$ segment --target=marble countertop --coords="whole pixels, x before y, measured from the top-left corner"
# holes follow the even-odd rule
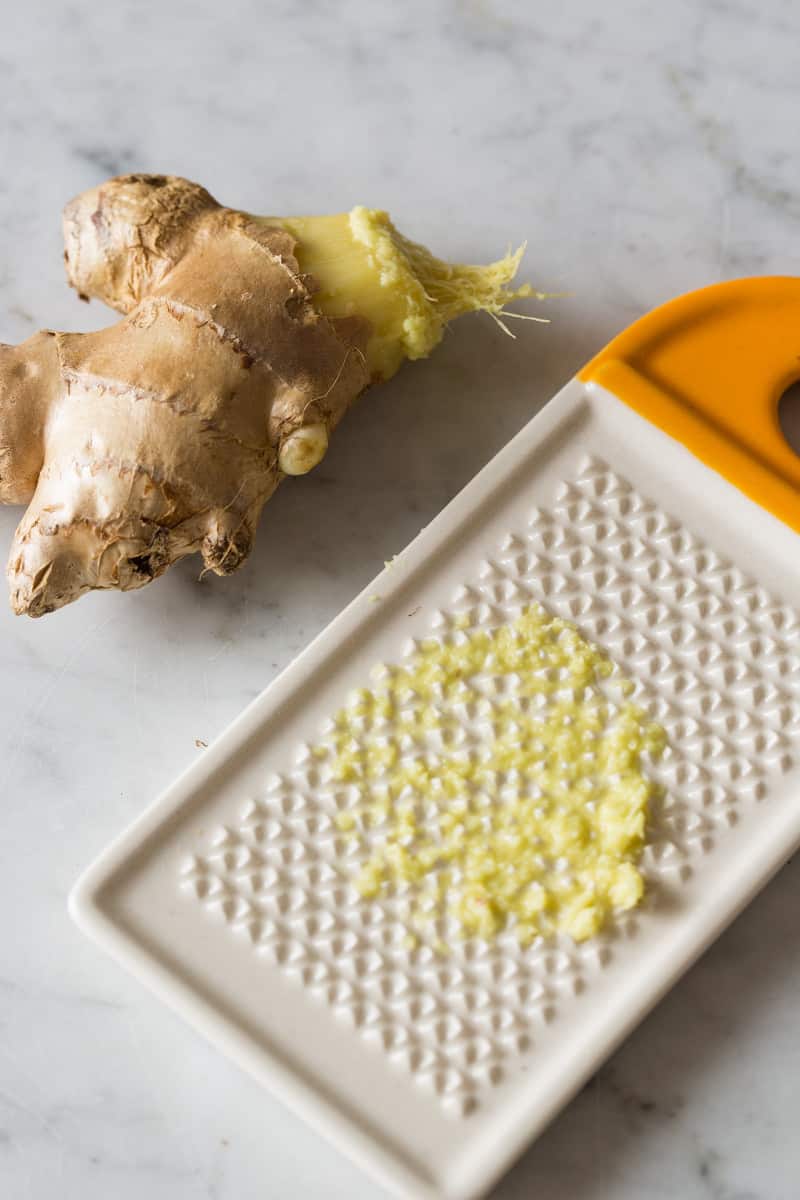
[[[0,48],[0,336],[18,342],[39,328],[99,328],[108,314],[80,306],[63,282],[58,214],[65,199],[112,173],[163,169],[196,178],[227,203],[262,212],[336,211],[360,202],[390,208],[402,228],[446,256],[476,260],[527,237],[529,273],[547,291],[571,293],[549,303],[551,326],[525,325],[513,344],[488,320],[472,319],[452,331],[432,362],[415,366],[371,397],[345,425],[320,471],[282,489],[264,513],[255,554],[239,575],[197,582],[198,564],[188,561],[140,595],[95,595],[40,622],[16,619],[0,604],[0,775],[4,808],[0,854],[0,1194],[12,1200],[170,1200],[380,1196],[371,1182],[199,1039],[82,937],[68,918],[64,898],[79,872],[222,728],[608,337],[649,307],[695,286],[748,273],[800,273],[800,202],[796,166],[800,13],[792,0],[625,0],[603,7],[589,0],[550,6],[482,0],[408,0],[403,6],[366,0],[92,5],[28,0],[6,24]],[[693,970],[495,1190],[496,1200],[796,1200],[800,1175],[797,1113],[800,864],[795,860]],[[0,510],[0,542],[7,547],[20,513]]]

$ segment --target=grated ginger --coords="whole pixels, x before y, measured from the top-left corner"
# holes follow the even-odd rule
[[[628,696],[632,686],[604,654],[569,624],[533,605],[515,622],[490,630],[459,628],[445,640],[426,639],[403,666],[378,668],[374,687],[358,691],[334,719],[332,734],[316,749],[349,802],[337,815],[338,829],[363,849],[355,884],[366,899],[405,890],[411,897],[411,926],[424,933],[444,915],[455,919],[462,935],[489,939],[509,927],[524,946],[538,936],[565,932],[578,942],[597,934],[610,914],[635,907],[643,897],[644,883],[638,863],[645,841],[648,804],[657,789],[642,765],[662,754],[667,737]]]

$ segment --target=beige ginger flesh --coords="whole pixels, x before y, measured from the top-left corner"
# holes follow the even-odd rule
[[[513,254],[485,268],[445,264],[398,234],[384,213],[360,208],[333,218],[260,218],[222,207],[200,186],[175,177],[134,175],[115,179],[73,200],[63,214],[67,276],[82,297],[102,300],[123,315],[117,324],[89,335],[40,332],[20,346],[0,346],[0,502],[29,505],[14,537],[8,568],[12,608],[36,617],[60,607],[94,588],[140,588],[187,554],[200,552],[206,568],[222,576],[239,567],[252,548],[261,508],[284,476],[307,473],[325,455],[330,434],[356,398],[373,382],[390,377],[406,358],[424,357],[436,346],[447,323],[461,313],[483,309],[498,314],[513,296],[530,294],[529,289],[508,290],[520,257]]]

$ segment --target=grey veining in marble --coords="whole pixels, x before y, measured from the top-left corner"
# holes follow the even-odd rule
[[[63,283],[58,215],[64,200],[113,172],[164,169],[199,179],[226,202],[264,212],[333,211],[361,202],[390,208],[402,227],[444,255],[475,260],[527,237],[529,272],[542,289],[571,294],[549,302],[550,326],[524,325],[512,344],[486,319],[455,327],[432,362],[415,366],[367,399],[341,430],[321,470],[285,487],[266,509],[255,554],[245,570],[230,579],[197,581],[198,565],[189,561],[139,596],[94,596],[39,623],[15,619],[0,605],[0,778],[4,805],[0,854],[0,1195],[11,1200],[196,1200],[378,1198],[378,1189],[182,1025],[79,935],[66,916],[65,895],[81,868],[213,737],[609,336],[647,308],[679,292],[744,273],[800,273],[800,195],[796,165],[800,12],[794,0],[623,0],[550,4],[471,0],[303,0],[97,4],[30,0],[5,9],[0,54],[0,338],[18,342],[38,328],[100,327],[109,314],[80,305]],[[796,1131],[800,1043],[799,865],[794,862],[688,976],[495,1191],[498,1200],[795,1200],[800,1192],[800,1143]],[[7,546],[19,513],[1,510],[0,542]]]

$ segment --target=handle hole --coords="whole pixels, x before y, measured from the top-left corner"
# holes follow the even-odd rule
[[[800,379],[787,388],[780,398],[778,408],[778,416],[781,430],[786,441],[795,454],[800,455]]]

